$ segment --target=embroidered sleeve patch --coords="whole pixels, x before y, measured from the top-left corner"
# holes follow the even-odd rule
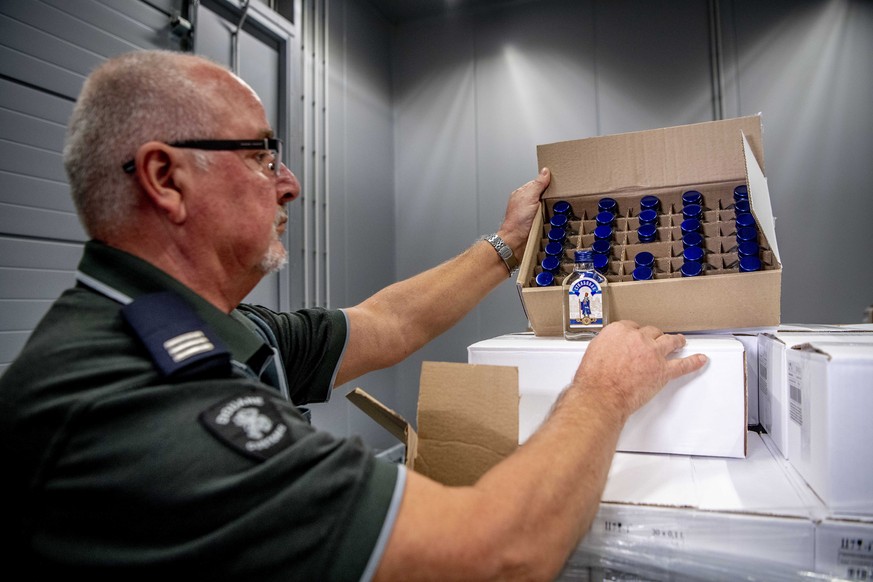
[[[262,394],[253,391],[241,394],[219,402],[200,414],[200,421],[219,441],[245,456],[261,461],[269,459],[291,445],[291,438],[289,428],[273,402]]]

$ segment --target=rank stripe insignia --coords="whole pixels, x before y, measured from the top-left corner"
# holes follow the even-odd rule
[[[174,362],[178,363],[196,355],[208,351],[212,350],[216,347],[206,336],[201,330],[185,333],[165,341],[163,345]]]

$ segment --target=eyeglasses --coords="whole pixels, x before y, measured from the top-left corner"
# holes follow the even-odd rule
[[[275,138],[265,138],[260,140],[191,140],[169,143],[169,146],[178,148],[199,149],[213,151],[256,150],[263,150],[263,155],[257,157],[257,162],[278,177],[280,171],[282,155],[282,140]],[[123,171],[130,174],[135,171],[135,160],[130,160],[122,165]]]

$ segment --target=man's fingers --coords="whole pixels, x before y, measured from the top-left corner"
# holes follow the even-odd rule
[[[680,349],[685,346],[686,340],[684,336],[680,334],[663,334],[654,338],[656,344],[659,348],[662,356],[666,356]]]
[[[668,360],[667,365],[667,370],[668,380],[672,380],[700,369],[708,362],[707,356],[700,354],[695,354],[688,357]]]

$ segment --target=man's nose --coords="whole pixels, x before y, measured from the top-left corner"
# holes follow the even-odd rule
[[[277,186],[280,202],[285,203],[295,200],[300,194],[300,185],[296,177],[286,165],[282,163],[279,170]]]

